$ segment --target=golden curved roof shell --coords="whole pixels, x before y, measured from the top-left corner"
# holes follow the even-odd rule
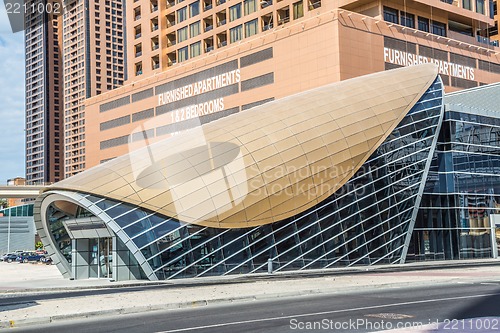
[[[218,228],[241,228],[268,224],[294,216],[326,199],[348,181],[393,130],[434,81],[438,73],[435,65],[427,64],[377,73],[331,84],[274,101],[202,126],[130,153],[55,184],[44,191],[58,189],[84,192],[133,204],[188,223]]]

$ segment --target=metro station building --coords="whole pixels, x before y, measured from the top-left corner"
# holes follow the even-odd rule
[[[225,117],[131,152],[46,188],[35,204],[35,218],[39,235],[64,276],[75,278],[103,277],[117,279],[161,279],[266,272],[268,259],[273,259],[276,271],[397,263],[409,261],[497,257],[496,225],[500,223],[498,155],[500,151],[499,85],[490,85],[444,95],[444,87],[435,64],[426,64],[386,71],[334,83],[283,98]]]
[[[405,1],[323,0],[230,0],[138,0],[126,7],[128,79],[124,86],[85,100],[85,131],[77,127],[78,139],[67,139],[79,153],[66,153],[65,174],[84,168],[88,170],[47,188],[34,204],[37,228],[63,275],[71,278],[158,279],[259,272],[266,271],[267,259],[273,259],[277,271],[430,260],[497,257],[495,230],[499,205],[498,165],[500,122],[498,104],[500,73],[500,49],[494,35],[496,2],[420,0]]]

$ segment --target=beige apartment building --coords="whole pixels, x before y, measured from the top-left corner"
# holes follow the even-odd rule
[[[87,99],[85,103],[85,153],[81,154],[85,161],[81,168],[89,168],[124,154],[139,147],[174,135],[179,132],[279,98],[334,82],[389,69],[429,62],[437,64],[447,92],[500,81],[500,50],[489,34],[494,24],[495,7],[487,1],[415,0],[400,1],[372,0],[226,0],[138,0],[127,4],[126,14],[128,79],[123,87]]]

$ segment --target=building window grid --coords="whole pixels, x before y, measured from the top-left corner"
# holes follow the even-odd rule
[[[243,35],[242,34],[243,32],[242,25],[237,25],[239,26],[234,27],[229,30],[230,40],[231,43],[233,43],[243,39]]]
[[[392,23],[399,24],[399,19],[398,10],[396,9],[384,6],[383,9],[383,16],[385,21],[388,22]]]
[[[239,3],[230,7],[229,8],[229,21],[231,22],[236,20],[242,17],[242,8],[241,3]]]
[[[415,28],[415,15],[410,13],[401,11],[400,13],[401,25],[411,28]]]

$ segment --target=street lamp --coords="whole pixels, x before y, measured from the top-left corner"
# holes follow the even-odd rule
[[[10,209],[7,211],[9,212],[8,219],[8,223],[7,240],[7,253],[10,253],[10,238],[11,220],[11,216],[12,210]]]

